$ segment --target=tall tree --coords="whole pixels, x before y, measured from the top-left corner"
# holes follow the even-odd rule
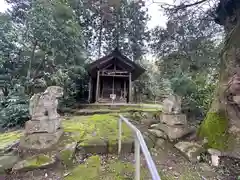
[[[211,21],[205,19],[205,17],[201,14],[196,14],[193,10],[189,9],[184,11],[179,11],[172,13],[167,12],[168,17],[167,28],[158,27],[152,30],[152,40],[153,42],[151,46],[154,54],[156,54],[158,58],[157,64],[159,68],[160,75],[170,81],[173,92],[183,97],[183,108],[191,113],[191,115],[200,116],[206,111],[206,107],[208,107],[206,99],[211,97],[212,93],[209,89],[214,87],[209,84],[216,84],[212,81],[212,77],[216,75],[216,70],[219,64],[218,60],[219,46],[214,37],[221,29]],[[203,76],[205,80],[200,80]]]
[[[219,73],[219,81],[211,107],[204,121],[201,126],[199,133],[202,137],[207,137],[209,146],[220,149],[224,150],[231,151],[231,155],[238,156],[239,158],[239,143],[240,145],[239,136],[240,123],[239,118],[239,103],[238,99],[239,95],[239,65],[240,51],[239,40],[240,26],[239,28],[240,16],[240,2],[237,0],[220,0],[216,2],[216,6],[209,12],[215,12],[213,17],[216,22],[224,27],[225,33],[225,41],[224,46],[221,53]],[[204,3],[210,2],[210,0],[204,0],[200,1],[197,1],[193,3],[184,2],[179,6],[174,7],[173,10],[175,12],[179,10],[191,8],[196,8],[196,6],[203,6]]]

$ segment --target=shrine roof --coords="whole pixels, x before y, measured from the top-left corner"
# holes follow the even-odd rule
[[[88,73],[92,76],[95,76],[97,72],[97,71],[102,69],[113,62],[114,61],[120,64],[121,64],[125,71],[131,72],[132,74],[132,80],[134,80],[138,78],[139,76],[145,72],[145,69],[143,68],[139,65],[132,61],[121,53],[118,49],[119,48],[115,48],[111,53],[98,59],[87,66]]]

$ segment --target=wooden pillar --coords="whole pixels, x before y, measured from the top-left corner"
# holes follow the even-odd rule
[[[126,99],[126,80],[124,78],[124,98],[126,101],[125,97]]]
[[[88,102],[90,103],[91,102],[92,90],[92,78],[90,77],[88,88],[89,89],[88,96]]]
[[[131,103],[132,99],[132,75],[133,74],[129,73],[129,103]]]
[[[112,94],[116,93],[115,92],[115,84],[114,77],[113,75],[112,88]]]
[[[97,75],[96,88],[96,102],[98,102],[99,94],[99,83],[100,73],[98,69]]]

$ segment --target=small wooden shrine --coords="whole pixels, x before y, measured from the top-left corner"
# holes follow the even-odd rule
[[[122,55],[120,51],[116,48],[113,52],[97,60],[90,64],[87,69],[90,77],[89,86],[89,90],[88,101],[91,103],[108,103],[112,102],[119,103],[124,103],[131,102],[132,98],[131,96],[132,92],[131,93],[132,87],[132,81],[136,80],[145,70],[140,66],[129,59],[126,56]]]

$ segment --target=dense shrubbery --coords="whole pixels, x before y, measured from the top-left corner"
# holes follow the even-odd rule
[[[177,94],[182,97],[183,97],[182,106],[183,111],[189,115],[190,116],[194,116],[202,119],[203,116],[205,116],[212,101],[214,91],[216,83],[217,82],[212,82],[208,81],[206,77],[199,75],[194,79],[182,74],[183,75],[171,79],[171,85],[173,92]]]
[[[8,128],[18,126],[18,125],[21,126],[29,119],[29,107],[28,109],[29,103],[29,97],[26,95],[25,94],[22,87],[16,85],[14,89],[9,92],[8,96],[4,97],[1,98],[0,103],[0,126],[4,128]]]

